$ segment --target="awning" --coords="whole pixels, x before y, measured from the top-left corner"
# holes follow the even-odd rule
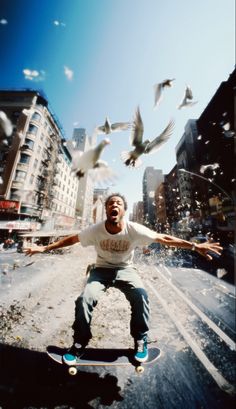
[[[71,230],[67,229],[69,230],[60,230],[42,231],[44,230],[31,232],[21,234],[21,237],[55,237],[66,236],[75,235],[79,233],[79,230]]]

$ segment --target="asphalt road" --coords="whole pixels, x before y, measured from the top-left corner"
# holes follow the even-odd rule
[[[0,348],[0,409],[63,409],[102,408],[145,409],[218,409],[235,407],[236,385],[235,352],[235,287],[199,269],[167,267],[139,261],[138,267],[149,293],[151,308],[151,322],[150,339],[155,340],[162,351],[162,357],[154,364],[146,367],[143,375],[138,375],[132,366],[121,368],[84,368],[74,377],[69,376],[65,368],[51,361],[44,352],[25,348],[20,348],[16,345],[1,343]],[[0,289],[4,295],[4,288],[10,290],[35,272],[33,265],[27,267],[27,274],[22,272],[16,277],[16,270],[12,271],[11,284],[3,280]],[[21,255],[16,257],[23,261]]]

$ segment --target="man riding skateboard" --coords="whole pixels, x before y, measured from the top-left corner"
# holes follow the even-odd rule
[[[166,246],[172,246],[196,251],[209,260],[213,259],[209,253],[220,255],[222,250],[219,243],[205,242],[198,245],[173,236],[158,233],[140,224],[125,220],[125,213],[127,209],[127,203],[125,197],[118,193],[113,193],[105,200],[106,220],[85,229],[78,234],[66,237],[47,246],[30,247],[25,250],[26,255],[31,255],[72,245],[80,242],[83,247],[94,246],[97,253],[97,259],[91,270],[85,287],[82,293],[75,302],[75,320],[72,327],[74,331],[73,344],[63,356],[64,362],[69,365],[76,364],[76,358],[82,355],[84,350],[92,336],[90,328],[93,310],[103,292],[109,287],[114,287],[123,292],[131,307],[130,333],[134,340],[134,359],[139,362],[144,362],[148,359],[147,336],[149,328],[149,305],[148,296],[136,268],[132,263],[135,247],[147,245],[156,242]]]

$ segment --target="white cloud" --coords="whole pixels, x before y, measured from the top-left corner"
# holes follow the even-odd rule
[[[25,79],[29,80],[34,81],[36,82],[45,80],[45,75],[46,75],[45,71],[41,70],[42,71],[32,70],[26,68],[22,70],[25,77]]]
[[[74,75],[74,73],[69,67],[65,66],[64,67],[64,73],[68,80],[72,80]]]
[[[7,20],[3,18],[3,19],[0,20],[0,24],[4,25],[8,24],[8,21]]]
[[[54,20],[53,23],[55,26],[61,26],[65,27],[66,25],[66,24],[57,20]]]

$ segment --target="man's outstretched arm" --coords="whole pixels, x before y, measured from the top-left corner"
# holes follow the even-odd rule
[[[58,249],[64,247],[66,247],[77,243],[80,241],[79,238],[78,234],[70,236],[67,236],[64,238],[54,242],[46,246],[37,246],[27,247],[27,248],[23,250],[25,254],[31,256],[38,253],[44,253],[42,252]]]
[[[190,250],[194,250],[204,257],[209,260],[212,260],[212,256],[208,253],[210,252],[217,255],[221,255],[223,248],[221,247],[219,242],[209,242],[207,241],[203,243],[199,244],[187,241],[177,237],[164,234],[157,234],[157,237],[155,241],[159,243],[164,245],[169,246],[186,249]]]

